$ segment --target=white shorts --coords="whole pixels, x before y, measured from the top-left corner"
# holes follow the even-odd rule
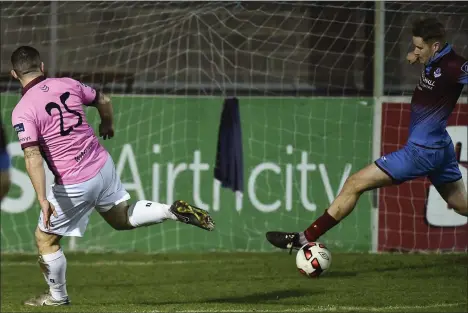
[[[43,221],[42,211],[37,224],[42,231],[64,236],[75,236],[82,237],[86,229],[90,215],[95,207],[98,212],[105,212],[109,210],[114,206],[122,202],[130,199],[130,196],[124,188],[116,171],[114,163],[110,155],[104,166],[92,179],[81,183],[70,185],[61,185],[53,184],[47,199],[55,207],[58,217],[51,216],[50,220],[51,224],[48,230],[44,228]]]

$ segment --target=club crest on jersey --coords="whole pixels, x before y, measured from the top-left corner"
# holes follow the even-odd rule
[[[434,72],[434,77],[437,78],[441,76],[442,75],[441,70],[441,68],[437,68]]]
[[[468,61],[466,62],[461,66],[461,70],[466,73],[468,74]]]
[[[13,126],[14,130],[18,133],[25,131],[24,126],[24,124],[22,123],[18,123],[20,124],[17,124]]]

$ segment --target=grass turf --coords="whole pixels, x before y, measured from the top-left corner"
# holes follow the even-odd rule
[[[65,307],[48,307],[36,308],[23,306],[21,302],[45,290],[45,283],[36,263],[36,257],[31,255],[2,255],[1,270],[1,312],[173,312],[177,311],[194,312],[312,312],[322,311],[343,312],[405,312],[467,312],[467,269],[468,255],[440,255],[390,254],[377,255],[359,254],[334,254],[330,272],[318,279],[311,279],[301,276],[295,267],[295,256],[284,253],[223,253],[185,254],[179,253],[155,255],[135,254],[99,254],[67,253],[68,266],[67,273],[68,292],[73,305]]]

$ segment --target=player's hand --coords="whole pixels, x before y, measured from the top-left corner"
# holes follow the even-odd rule
[[[101,123],[99,127],[99,136],[103,138],[105,140],[107,139],[111,139],[114,135],[114,131],[112,123],[102,122]]]
[[[44,199],[39,201],[43,217],[44,228],[48,229],[50,228],[50,218],[53,213],[54,217],[58,217],[58,215],[55,209],[55,208],[48,200]]]
[[[411,52],[407,54],[406,60],[411,64],[413,64],[419,60],[419,58],[413,53],[415,52]]]

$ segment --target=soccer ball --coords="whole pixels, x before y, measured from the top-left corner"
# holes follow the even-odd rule
[[[330,267],[331,261],[332,259],[330,251],[322,243],[316,242],[310,242],[301,247],[296,256],[296,264],[299,272],[306,276],[311,278],[315,278],[321,275],[327,271]]]

